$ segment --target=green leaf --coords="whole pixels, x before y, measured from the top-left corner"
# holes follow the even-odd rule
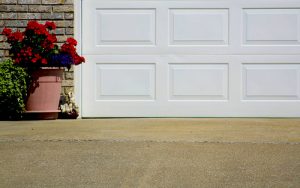
[[[27,94],[27,88],[29,77],[25,70],[23,68],[13,64],[11,60],[7,60],[3,62],[0,62],[0,114],[1,116],[16,117],[22,113],[25,109],[25,98]]]

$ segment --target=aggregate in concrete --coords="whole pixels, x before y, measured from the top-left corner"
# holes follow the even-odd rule
[[[127,141],[123,142],[96,141],[74,142],[62,141],[56,142],[26,141],[28,142],[6,142],[0,144],[1,155],[0,160],[0,187],[13,187],[17,188],[32,187],[124,187],[130,188],[139,187],[147,187],[189,188],[198,187],[209,188],[214,187],[227,188],[268,187],[297,188],[300,184],[300,168],[299,157],[300,149],[299,145],[277,144],[236,144],[192,143],[134,142]]]
[[[105,119],[101,120],[51,121],[0,122],[0,188],[31,187],[118,187],[130,188],[139,187],[152,188],[156,187],[167,188],[219,187],[237,188],[260,187],[296,188],[300,187],[300,119],[294,119],[141,119]]]
[[[300,143],[300,119],[259,119],[255,118],[249,119],[245,118],[221,118],[217,119],[211,118],[205,118],[201,119],[197,118],[185,118],[157,119],[153,118],[125,119],[110,119],[88,120],[79,120],[73,121],[67,120],[45,121],[32,121],[0,122],[0,140],[67,140],[113,140],[150,141],[171,141],[194,142],[231,142],[273,143]]]

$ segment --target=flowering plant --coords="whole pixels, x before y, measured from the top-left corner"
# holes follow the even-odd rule
[[[76,51],[77,41],[73,38],[68,38],[64,44],[60,47],[56,44],[57,40],[56,36],[54,33],[56,26],[54,22],[46,22],[45,24],[41,24],[36,21],[29,21],[26,28],[24,32],[18,31],[14,32],[9,28],[4,28],[2,32],[7,38],[7,42],[10,44],[11,48],[9,52],[13,59],[15,64],[18,64],[23,67],[30,69],[36,69],[42,67],[65,67],[70,68],[72,64],[76,65],[80,64],[85,61],[84,57],[79,56]]]

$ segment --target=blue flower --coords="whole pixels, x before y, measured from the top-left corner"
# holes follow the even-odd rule
[[[50,60],[50,65],[62,67],[67,67],[69,69],[73,63],[73,59],[72,58],[69,54],[64,54],[64,53],[62,54],[57,54],[51,55]]]

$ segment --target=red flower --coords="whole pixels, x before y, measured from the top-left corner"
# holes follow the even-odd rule
[[[8,35],[10,36],[6,36],[8,37],[8,41],[15,42],[21,42],[23,40],[24,36],[22,32],[18,31],[15,32]]]
[[[35,31],[35,34],[40,35],[47,35],[48,33],[49,32],[45,29],[47,28],[43,28],[45,27],[41,24],[40,24],[37,29],[33,30]]]
[[[32,64],[33,63],[36,63],[38,59],[36,58],[35,58],[31,59]]]
[[[72,45],[76,46],[77,44],[77,42],[74,38],[70,37],[71,38],[67,38],[66,42],[70,44],[71,45]]]
[[[45,27],[49,29],[50,30],[55,30],[56,28],[56,26],[54,22],[49,22],[48,20],[45,24]]]
[[[33,20],[31,22],[30,20],[27,24],[27,28],[25,29],[29,30],[33,30],[38,28],[39,27],[39,23],[37,21]]]
[[[44,35],[48,34],[48,32],[44,26],[44,25],[38,23],[37,21],[33,20],[34,21],[30,21],[28,22],[26,30],[33,30],[35,34],[40,35]]]
[[[39,59],[42,57],[38,54],[35,54],[35,57]]]
[[[57,42],[57,39],[55,35],[53,34],[51,35],[50,33],[47,37],[47,39],[50,43],[54,43]]]
[[[16,64],[19,64],[21,60],[19,59],[21,58],[16,58],[15,61]]]
[[[41,56],[39,54],[35,54],[34,56],[35,57],[30,60],[32,61],[30,62],[35,63],[41,59]]]
[[[21,41],[22,41],[24,36],[22,32],[18,31],[12,34],[12,36],[16,39],[14,40]]]
[[[29,46],[26,50],[26,55],[31,57],[32,55],[32,48],[30,47]]]
[[[75,52],[76,50],[74,46],[66,43],[64,43],[61,47],[61,51],[67,53],[71,54]]]
[[[8,36],[12,33],[12,30],[9,28],[4,28],[2,32],[3,35]]]
[[[46,59],[44,57],[41,62],[41,63],[45,65],[46,64],[48,63]]]
[[[41,24],[34,20],[28,22],[27,26],[24,32],[16,31],[18,32],[12,32],[12,30],[8,28],[3,28],[2,34],[6,36],[7,40],[11,47],[10,54],[13,59],[17,63],[22,66],[30,68],[31,66],[36,68],[46,66],[65,66],[69,68],[73,64],[77,65],[85,61],[85,59],[77,54],[76,49],[77,42],[73,37],[68,38],[64,44],[60,47],[56,44],[57,40],[56,35],[49,31],[56,29],[56,26],[54,22],[48,21],[44,24]],[[58,61],[54,61],[54,56],[61,57],[65,58],[60,58],[66,62]]]

